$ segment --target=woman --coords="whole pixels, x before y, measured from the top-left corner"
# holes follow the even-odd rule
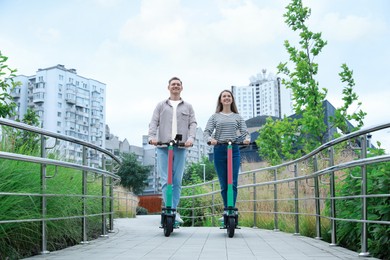
[[[223,200],[224,208],[227,208],[227,187],[228,189],[227,180],[227,145],[219,143],[226,143],[229,139],[233,142],[242,142],[245,144],[250,144],[250,135],[247,129],[244,119],[239,115],[232,92],[228,90],[223,90],[218,97],[216,111],[208,120],[204,133],[204,138],[209,144],[214,145],[214,165],[217,173],[221,188],[221,193]],[[238,175],[240,164],[240,154],[238,144],[233,144],[233,206],[235,207],[237,192]]]

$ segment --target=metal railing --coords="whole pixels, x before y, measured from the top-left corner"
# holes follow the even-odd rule
[[[356,222],[361,224],[361,251],[358,256],[369,256],[368,247],[368,224],[377,224],[390,226],[390,221],[369,219],[367,212],[368,205],[367,200],[371,198],[390,198],[389,191],[382,194],[368,194],[367,183],[368,176],[367,167],[390,161],[390,154],[367,157],[370,144],[371,133],[379,131],[390,127],[390,122],[360,130],[338,138],[324,144],[301,158],[275,166],[246,171],[239,173],[237,206],[239,210],[240,218],[253,216],[253,226],[257,228],[257,221],[267,219],[273,224],[275,232],[279,230],[280,216],[293,218],[294,234],[300,235],[300,219],[304,217],[315,217],[315,239],[322,239],[321,229],[323,220],[328,220],[330,225],[330,246],[337,246],[337,234],[336,221]],[[179,210],[187,212],[187,217],[192,219],[192,226],[197,221],[204,223],[206,219],[215,225],[215,219],[220,217],[223,209],[218,179],[200,184],[182,187],[182,195]],[[360,176],[349,176],[351,178],[360,180],[360,194],[346,195],[336,195],[342,182],[346,180],[346,171],[358,168]],[[337,202],[344,202],[354,199],[360,200],[361,212],[360,217],[342,218],[338,217]]]
[[[81,229],[81,243],[88,243],[88,220],[93,217],[101,218],[101,232],[100,236],[107,236],[107,233],[113,231],[114,207],[114,203],[115,195],[123,192],[114,191],[114,186],[121,180],[115,173],[119,167],[121,162],[114,154],[100,147],[78,139],[48,131],[44,129],[5,119],[0,119],[2,144],[0,151],[0,160],[9,160],[38,165],[39,192],[29,192],[0,190],[0,200],[12,196],[16,196],[30,198],[39,198],[38,208],[39,215],[32,218],[29,215],[25,216],[20,216],[16,219],[7,219],[7,215],[0,218],[0,226],[12,223],[22,223],[35,222],[40,223],[41,243],[40,254],[50,253],[47,249],[48,237],[48,223],[52,221],[68,220],[73,219],[80,219]],[[12,146],[14,144],[3,144],[8,141],[9,133],[15,133],[16,130],[34,134],[41,154],[37,156],[24,154],[4,147]],[[49,185],[48,180],[59,178],[58,176],[62,174],[68,174],[70,170],[66,172],[58,173],[64,169],[71,169],[72,174],[76,175],[80,181],[77,185],[78,193],[62,194],[56,193]],[[71,213],[53,217],[48,216],[48,206],[54,203],[52,198],[74,198],[81,207],[76,212],[80,214]],[[74,148],[73,154],[75,154],[74,159],[70,160],[64,153],[66,146]],[[91,200],[95,200],[95,209],[91,210]],[[91,194],[89,190],[94,184],[95,194]],[[23,172],[17,174],[31,174],[31,172]],[[131,204],[135,211],[136,203]],[[77,153],[81,159],[77,160]],[[63,183],[65,187],[69,183]],[[96,204],[100,205],[96,210]],[[52,173],[48,170],[49,166]]]

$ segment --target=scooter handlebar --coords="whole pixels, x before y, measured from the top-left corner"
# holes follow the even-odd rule
[[[173,145],[171,146],[184,147],[185,147],[185,143],[183,142],[178,142],[173,140],[169,142],[162,142],[158,141],[156,145],[157,146],[162,146],[164,145],[169,146]],[[150,144],[152,144],[150,140],[149,143]]]
[[[244,146],[248,146],[251,145],[256,144],[255,142],[251,142],[247,144],[241,141],[241,142],[234,141],[228,140],[226,141],[217,141],[217,144],[228,144],[226,145],[232,144],[230,145],[235,144]],[[211,141],[208,141],[207,144],[210,145],[211,145]]]

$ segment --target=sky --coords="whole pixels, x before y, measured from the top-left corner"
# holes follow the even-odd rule
[[[298,36],[285,24],[283,15],[290,1],[286,0],[60,0],[53,1],[41,0],[0,0],[0,52],[9,58],[6,64],[18,70],[17,75],[35,75],[38,68],[46,68],[60,64],[76,69],[79,75],[106,83],[106,121],[112,133],[122,140],[127,139],[131,145],[142,146],[142,136],[147,134],[150,120],[156,104],[169,96],[168,81],[173,75],[182,79],[183,87],[182,98],[193,105],[199,127],[204,129],[208,119],[215,110],[218,96],[221,91],[232,86],[247,86],[250,82],[249,78],[260,73],[263,68],[276,75],[278,63],[290,60],[283,44],[288,39],[293,46],[298,46]],[[368,113],[364,121],[367,127],[389,122],[390,100],[390,79],[388,66],[390,62],[390,0],[304,0],[303,4],[311,9],[311,15],[308,21],[309,30],[322,33],[322,37],[328,43],[314,61],[319,64],[319,72],[316,78],[320,87],[328,89],[327,99],[336,107],[342,106],[341,95],[343,86],[338,75],[344,62],[353,72],[356,85],[354,89],[362,103],[361,107],[353,106],[351,111],[361,109]],[[373,134],[373,142],[380,141],[385,149],[390,151],[390,129]]]

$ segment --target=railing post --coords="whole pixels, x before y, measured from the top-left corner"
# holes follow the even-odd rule
[[[330,174],[330,197],[331,208],[330,212],[331,222],[331,242],[330,246],[337,246],[337,241],[336,226],[336,222],[335,217],[336,219],[336,214],[335,195],[335,179],[333,170]],[[329,167],[332,167],[334,164],[334,157],[333,148],[329,148],[328,153],[329,151]]]
[[[41,164],[41,195],[42,193],[41,202],[41,212],[42,216],[41,229],[42,234],[41,243],[41,254],[46,254],[50,253],[47,249],[47,241],[46,220],[45,220],[47,212],[47,202],[45,194],[46,194],[46,166],[45,164]],[[46,140],[44,135],[41,135],[41,156],[42,158],[46,158]]]
[[[257,195],[256,186],[253,186],[253,213],[254,211],[253,218],[253,227],[257,227]],[[253,172],[253,184],[257,183],[256,182],[256,172]]]
[[[110,197],[109,203],[110,202],[109,206],[110,210],[109,221],[109,231],[107,232],[114,232],[114,195],[113,186],[114,184],[113,179],[114,178],[110,177],[110,187],[109,191]]]
[[[295,198],[295,231],[294,235],[300,235],[299,230],[299,203],[298,199],[299,195],[298,185],[298,181],[296,181],[294,182],[295,186],[294,186],[295,188],[294,192]],[[295,178],[298,177],[298,167],[296,162],[294,165],[294,176]]]
[[[212,195],[212,226],[216,225],[215,224],[215,220],[214,218],[215,212],[215,199],[214,192]],[[215,189],[215,182],[212,182],[212,191],[213,193]]]
[[[278,200],[277,189],[277,185],[275,182],[274,187],[274,231],[279,231],[278,224]],[[277,177],[277,169],[275,169],[274,172],[274,180],[276,183]]]
[[[192,201],[192,227],[194,227],[195,219],[195,199],[193,196]],[[192,194],[195,195],[195,187],[193,187],[193,191]]]
[[[370,253],[366,250],[368,250],[367,231],[367,197],[366,199],[367,191],[367,168],[365,164],[361,166],[362,174],[361,192],[362,198],[362,218],[363,222],[362,223],[361,244],[361,253],[359,253],[359,256],[363,256],[366,257],[370,256]],[[366,133],[361,139],[361,159],[363,159],[367,157],[367,138]]]
[[[125,215],[128,219],[129,215],[128,217],[128,192],[125,192],[126,196],[125,198],[125,202],[126,208],[125,206],[126,211],[125,209]]]
[[[106,227],[107,218],[106,213],[106,200],[107,196],[106,187],[106,178],[107,178],[103,173],[102,178],[102,211],[101,209],[102,217],[102,232],[101,237],[108,237]],[[106,170],[106,162],[105,157],[106,156],[102,155],[102,166],[103,170]]]
[[[82,202],[82,209],[83,213],[82,224],[82,239],[81,243],[84,244],[88,244],[87,229],[87,224],[86,209],[87,205],[86,201],[87,189],[87,171],[83,170],[82,173],[82,195],[83,193]],[[87,164],[87,147],[83,146],[82,153],[82,163],[85,167]]]
[[[315,200],[316,220],[316,235],[315,239],[322,239],[321,234],[321,220],[320,213],[321,215],[320,206],[320,201],[319,182],[319,177],[316,175],[314,178],[314,184]],[[318,170],[318,165],[317,156],[314,156],[313,161],[313,168],[314,172],[317,172]]]

